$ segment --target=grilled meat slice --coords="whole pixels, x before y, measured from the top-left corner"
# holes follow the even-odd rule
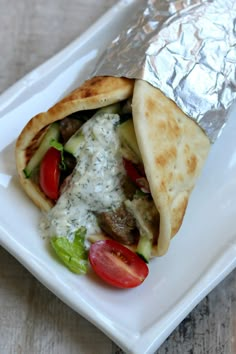
[[[60,131],[63,141],[63,143],[66,143],[73,134],[82,126],[82,122],[79,120],[74,118],[68,117],[66,117],[60,121]]]
[[[108,212],[103,212],[98,215],[98,222],[102,230],[109,236],[113,239],[123,244],[127,245],[131,245],[136,243],[138,238],[138,231],[136,227],[136,222],[132,214],[127,211],[124,204],[114,211]]]

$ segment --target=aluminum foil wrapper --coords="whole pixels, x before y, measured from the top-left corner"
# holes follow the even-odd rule
[[[137,1],[137,10],[128,27],[121,32],[113,41],[101,58],[93,75],[100,76],[106,75],[139,79],[143,79],[162,91],[165,95],[174,101],[186,114],[200,125],[212,143],[219,136],[226,122],[229,108],[236,98],[236,0],[182,0],[178,1],[164,0]]]

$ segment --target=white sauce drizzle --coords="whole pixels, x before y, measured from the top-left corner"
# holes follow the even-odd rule
[[[84,143],[79,145],[76,155],[77,164],[70,179],[56,204],[43,218],[40,224],[40,227],[44,235],[49,236],[66,237],[73,241],[74,232],[83,225],[87,230],[87,236],[101,231],[98,225],[96,217],[96,213],[115,209],[126,199],[121,186],[121,181],[125,173],[120,152],[120,143],[118,134],[116,130],[116,125],[119,121],[119,115],[115,114],[103,114],[92,118],[83,125],[81,129],[84,139]]]

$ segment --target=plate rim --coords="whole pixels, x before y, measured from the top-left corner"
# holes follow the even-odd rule
[[[194,288],[192,290],[195,294],[195,296],[188,294],[187,299],[192,296],[194,300],[188,308],[181,306],[177,309],[184,309],[177,314],[173,314],[172,323],[158,336],[153,335],[159,329],[159,324],[155,324],[147,333],[136,333],[134,337],[135,342],[125,343],[125,337],[121,336],[120,337],[114,336],[114,332],[111,327],[103,323],[99,323],[86,313],[81,310],[79,311],[71,301],[55,289],[49,282],[49,278],[45,271],[38,272],[36,264],[32,267],[32,260],[26,261],[24,257],[26,251],[17,252],[16,239],[12,238],[5,228],[0,224],[0,244],[46,287],[65,303],[98,328],[125,351],[131,354],[150,354],[159,347],[164,342],[167,337],[195,306],[236,267],[236,248],[234,243],[230,244],[221,254],[219,258],[211,265],[210,270],[205,276],[206,279],[210,273],[216,274],[213,280],[200,292]],[[0,114],[6,112],[7,107],[11,111],[10,107],[18,96],[12,94],[19,93],[19,89],[28,79],[33,83],[32,77],[36,70],[45,70],[49,67],[53,67],[53,63],[61,60],[65,54],[73,52],[82,41],[86,41],[86,38],[91,36],[95,28],[102,26],[110,19],[111,15],[117,11],[119,7],[133,5],[137,0],[121,0],[113,6],[91,26],[84,32],[67,46],[47,60],[42,64],[28,73],[2,93],[0,98]],[[223,263],[224,269],[219,273],[214,270],[221,268]],[[147,339],[151,339],[147,346]],[[1,110],[2,105],[5,109]],[[38,80],[36,76],[35,83]],[[49,75],[47,71],[45,75]],[[3,104],[4,102],[9,104]],[[205,281],[203,276],[203,281]]]

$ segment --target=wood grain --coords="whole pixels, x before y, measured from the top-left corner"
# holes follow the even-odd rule
[[[116,345],[94,326],[66,306],[40,283],[17,261],[3,249],[0,250],[0,354],[75,354],[125,354]],[[113,0],[53,0],[49,1],[45,0],[0,0],[0,46],[1,50],[0,71],[0,92],[2,92],[17,80],[63,48],[79,35],[117,1]],[[163,344],[156,353],[165,354],[236,354],[236,271],[234,271],[196,307]]]

